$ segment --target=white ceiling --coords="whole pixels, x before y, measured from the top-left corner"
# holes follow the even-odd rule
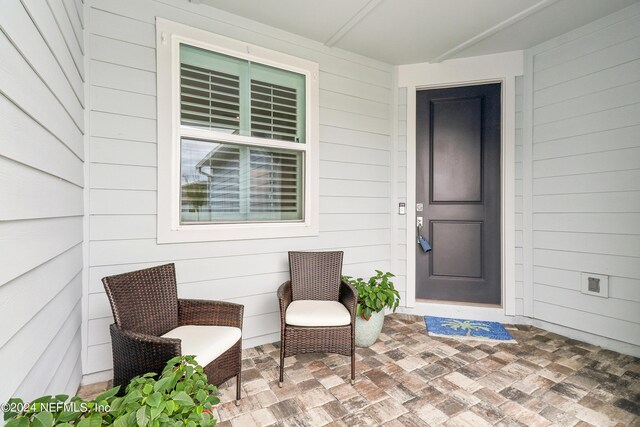
[[[481,55],[528,48],[614,12],[640,0],[199,0],[210,6],[326,44],[392,64],[404,64],[426,62],[438,62],[446,59]]]

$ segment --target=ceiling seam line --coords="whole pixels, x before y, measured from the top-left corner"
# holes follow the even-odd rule
[[[332,47],[349,32],[361,21],[375,9],[383,0],[369,0],[369,2],[364,6],[354,15],[335,33],[323,44],[328,47]]]
[[[435,58],[432,63],[438,63],[450,58],[453,55],[495,34],[504,29],[509,27],[531,15],[557,2],[559,0],[541,0],[541,1],[526,9],[502,21],[486,30],[463,42]]]

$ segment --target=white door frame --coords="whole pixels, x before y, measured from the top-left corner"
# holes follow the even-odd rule
[[[515,310],[515,77],[523,74],[523,51],[518,51],[484,56],[450,60],[434,64],[427,63],[398,66],[398,87],[407,87],[407,159],[406,178],[407,188],[406,243],[406,291],[405,304],[409,311],[417,314],[450,315],[471,315],[480,320],[504,320],[504,316],[515,316]],[[502,308],[486,308],[473,305],[434,304],[417,302],[415,294],[416,288],[415,228],[416,218],[415,206],[416,202],[416,90],[457,86],[464,86],[496,82],[502,83],[501,135],[501,248]]]

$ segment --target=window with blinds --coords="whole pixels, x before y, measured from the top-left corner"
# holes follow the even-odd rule
[[[157,151],[157,243],[200,242],[287,238],[319,235],[319,171],[319,92],[320,70],[317,62],[292,55],[290,51],[269,49],[257,41],[253,44],[157,17],[155,23],[158,43],[156,47]]]
[[[305,75],[187,45],[180,44],[180,88],[181,164],[181,223],[249,222],[274,221],[303,221],[303,187],[305,128]],[[196,138],[186,136],[189,129],[207,130]],[[291,149],[283,148],[283,143],[291,143]]]

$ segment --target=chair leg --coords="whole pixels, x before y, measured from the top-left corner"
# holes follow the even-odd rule
[[[240,405],[241,393],[241,372],[239,372],[237,376],[236,395],[236,399],[235,403],[237,407],[238,406]]]
[[[351,341],[351,384],[354,385],[355,383],[355,326],[356,325],[352,324]]]
[[[285,340],[284,335],[283,333],[281,339],[280,358],[280,362],[279,383],[279,387],[281,388],[283,387],[284,375],[284,357],[285,351],[284,353]]]
[[[355,383],[355,353],[354,349],[352,349],[351,358],[351,384],[354,385]]]

